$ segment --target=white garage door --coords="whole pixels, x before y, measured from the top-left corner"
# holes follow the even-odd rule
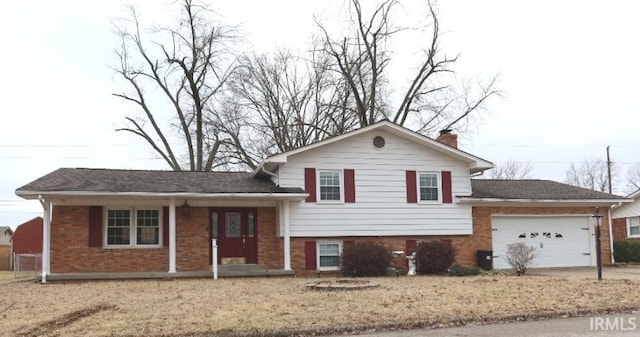
[[[498,269],[511,268],[504,258],[507,244],[518,242],[523,242],[536,248],[537,255],[531,264],[530,268],[553,267],[588,266],[592,265],[592,246],[594,245],[590,229],[591,217],[587,216],[493,216],[492,221],[494,268]]]

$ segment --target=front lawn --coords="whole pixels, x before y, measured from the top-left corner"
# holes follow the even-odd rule
[[[573,280],[535,276],[483,276],[462,278],[419,277],[376,278],[380,288],[347,292],[341,291],[312,291],[305,288],[305,284],[316,279],[292,278],[196,280],[118,281],[38,284],[30,281],[0,282],[0,331],[22,336],[127,336],[250,335],[326,332],[428,326],[444,326],[474,322],[584,314],[611,310],[622,311],[640,307],[639,282],[607,280],[601,283],[591,280]]]

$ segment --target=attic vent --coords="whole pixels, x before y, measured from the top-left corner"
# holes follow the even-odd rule
[[[385,145],[385,139],[381,136],[377,136],[373,138],[373,143],[374,147],[380,149],[384,147]]]

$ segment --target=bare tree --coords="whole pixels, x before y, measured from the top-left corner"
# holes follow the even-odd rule
[[[382,118],[386,118],[401,126],[409,126],[422,133],[452,128],[467,120],[471,114],[481,110],[489,98],[501,94],[495,87],[495,77],[485,84],[479,83],[477,87],[464,84],[456,89],[454,71],[450,68],[457,60],[459,56],[451,57],[443,56],[440,48],[441,33],[438,18],[432,4],[427,2],[429,17],[424,21],[430,23],[430,32],[416,43],[422,47],[421,58],[415,72],[394,109],[391,104],[392,100],[387,96],[389,81],[387,70],[392,60],[392,53],[389,47],[393,38],[403,31],[415,29],[411,27],[397,26],[394,19],[395,9],[401,5],[395,0],[385,0],[367,16],[359,0],[350,0],[350,19],[352,23],[352,31],[341,37],[333,37],[322,23],[317,22],[322,36],[321,44],[318,48],[328,55],[332,61],[331,69],[340,75],[347,85],[361,127],[371,124]],[[393,83],[394,89],[402,87]]]
[[[320,59],[305,59],[295,56],[286,50],[269,55],[254,55],[242,57],[237,75],[234,80],[234,96],[232,100],[247,116],[245,120],[250,130],[257,134],[262,135],[267,147],[263,153],[270,154],[270,148],[280,152],[287,151],[316,142],[328,137],[343,133],[354,128],[358,124],[354,114],[347,112],[348,91],[335,89],[336,82],[331,78],[324,61]],[[323,55],[311,55],[319,58]]]
[[[508,160],[489,171],[488,175],[490,179],[506,179],[510,180],[517,179],[530,179],[533,171],[533,166],[528,162],[520,162]]]
[[[638,190],[640,190],[640,163],[636,163],[628,168],[626,176],[626,192],[628,193],[632,193]]]
[[[580,164],[571,163],[571,164],[565,175],[565,182],[572,185],[599,191],[604,192],[608,192],[609,183],[608,182],[608,173],[607,164],[605,161],[598,159],[592,159],[590,160],[586,160]],[[617,180],[617,167],[613,162],[611,167],[612,181],[613,186]]]
[[[143,138],[167,163],[174,170],[183,170],[184,161],[179,157],[181,151],[188,154],[187,164],[190,171],[208,171],[217,165],[216,160],[221,148],[228,142],[227,136],[217,128],[227,122],[220,119],[220,105],[218,99],[225,90],[227,83],[235,68],[234,58],[231,47],[236,40],[235,27],[214,24],[209,9],[191,0],[181,0],[180,16],[176,27],[145,29],[136,10],[130,6],[130,18],[117,28],[122,43],[115,53],[119,61],[114,70],[129,84],[130,90],[113,94],[137,105],[143,113],[139,117],[126,117],[129,125],[118,130],[132,133]],[[180,149],[171,143],[171,134],[175,130],[182,140]],[[152,104],[157,98],[159,94],[166,104],[158,107]],[[175,121],[169,126],[162,125],[165,119]]]
[[[373,123],[384,118],[424,134],[444,128],[459,128],[475,111],[481,111],[488,98],[499,94],[493,78],[487,85],[457,85],[452,66],[458,58],[443,56],[439,48],[440,38],[439,24],[434,7],[427,1],[429,34],[422,46],[421,59],[404,92],[397,100],[390,95],[403,86],[392,83],[388,67],[392,60],[391,40],[400,33],[415,28],[396,26],[395,10],[400,6],[398,0],[385,0],[368,15],[358,0],[349,0],[351,31],[344,37],[334,38],[322,24],[317,23],[322,34],[307,57],[293,55],[285,51],[269,54],[236,56],[232,49],[237,39],[235,28],[216,23],[208,9],[194,0],[180,0],[181,15],[175,27],[144,29],[138,13],[131,7],[131,17],[117,30],[122,43],[115,53],[119,62],[114,70],[128,84],[129,90],[113,94],[137,105],[142,113],[138,116],[126,116],[127,126],[118,129],[141,137],[175,170],[209,171],[216,168],[243,167],[255,168],[265,155],[290,150]],[[158,104],[159,95],[165,104]]]

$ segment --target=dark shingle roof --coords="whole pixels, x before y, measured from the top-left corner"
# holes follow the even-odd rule
[[[501,180],[479,179],[472,179],[472,198],[507,199],[546,200],[596,200],[625,199],[622,197],[618,196],[548,180]]]
[[[15,193],[28,192],[106,192],[133,193],[137,192],[158,193],[306,193],[301,188],[285,188],[279,187],[269,180],[265,179],[254,178],[252,173],[236,172],[206,172],[127,170],[75,168],[61,168],[19,188]]]

